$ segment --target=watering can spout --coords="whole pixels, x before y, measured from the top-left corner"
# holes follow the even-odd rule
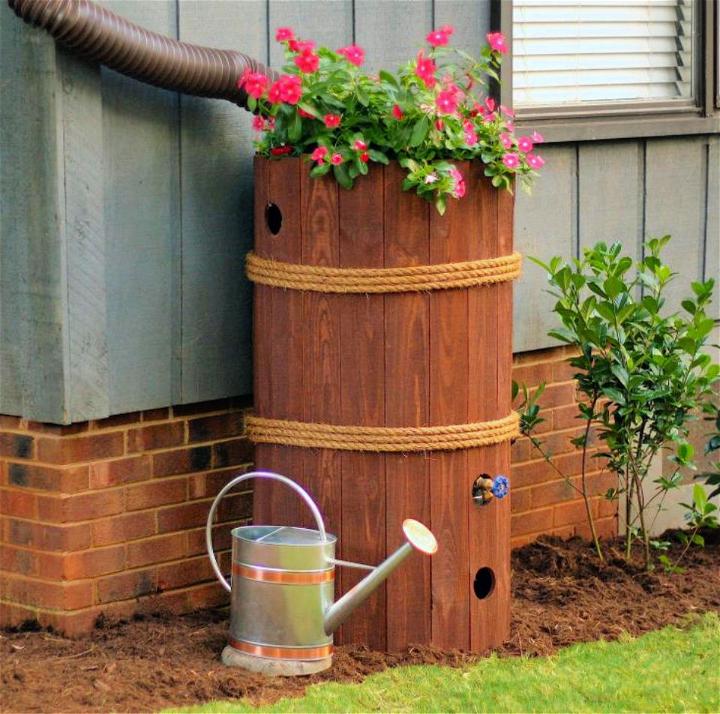
[[[437,541],[431,532],[421,523],[412,519],[408,519],[403,522],[403,531],[407,541],[384,561],[372,570],[370,574],[358,583],[327,610],[324,617],[324,627],[327,635],[331,635],[366,598],[401,564],[414,549],[431,556],[437,551]]]

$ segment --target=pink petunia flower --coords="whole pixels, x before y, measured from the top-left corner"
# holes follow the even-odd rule
[[[513,138],[510,134],[506,132],[502,132],[500,135],[500,142],[505,149],[510,149],[513,145]]]
[[[466,186],[464,178],[461,173],[456,167],[452,167],[449,172],[454,182],[454,187],[451,194],[456,198],[462,198],[466,192]]]
[[[351,63],[357,66],[361,66],[363,64],[365,57],[365,51],[360,47],[356,45],[349,45],[349,46],[338,49],[338,54],[343,56]]]
[[[478,144],[478,137],[474,126],[470,120],[466,120],[463,125],[465,142],[467,146],[472,147]]]
[[[358,151],[366,151],[368,147],[367,143],[362,140],[358,139],[353,144],[353,148]]]
[[[326,127],[331,128],[335,128],[339,126],[341,122],[341,116],[337,114],[333,114],[329,113],[324,116],[323,120]]]
[[[446,25],[438,30],[434,30],[427,35],[426,40],[431,46],[436,47],[447,45],[450,37],[454,31],[453,26]]]
[[[334,153],[331,157],[330,162],[334,165],[339,165],[343,163],[343,159],[340,153]]]
[[[495,32],[486,34],[486,39],[492,50],[499,52],[499,53],[504,54],[508,52],[506,41],[504,35],[500,32]]]
[[[319,164],[325,163],[323,162],[328,152],[327,148],[323,146],[319,146],[313,151],[311,155],[311,159],[315,161]]]
[[[309,49],[306,49],[295,56],[294,61],[295,65],[304,73],[311,73],[316,72],[319,66],[319,56]]]
[[[522,136],[518,138],[517,142],[519,150],[525,153],[532,151],[534,145],[532,139],[527,136]]]
[[[370,159],[369,154],[366,152],[362,152],[359,157],[360,161],[364,163],[368,163]]]
[[[392,114],[394,118],[398,121],[402,119],[404,115],[399,105],[395,104],[392,109]]]
[[[276,31],[275,37],[276,41],[280,42],[292,40],[294,39],[294,33],[292,29],[288,27],[279,27]]]
[[[485,109],[489,112],[494,112],[496,107],[496,103],[494,99],[491,97],[487,97],[484,102]]]
[[[417,61],[415,73],[423,82],[427,88],[432,88],[436,82],[435,74],[436,70],[436,65],[433,59],[424,57],[424,51],[421,49],[417,56]]]
[[[506,117],[510,117],[511,118],[515,116],[515,112],[511,109],[503,105],[500,105],[499,109],[500,109],[501,113],[505,115]]]
[[[517,153],[507,153],[503,158],[503,163],[507,168],[514,169],[518,167],[520,162]]]
[[[237,84],[238,88],[243,88],[248,95],[256,99],[258,99],[262,97],[266,90],[268,82],[268,78],[261,73],[256,73],[252,72],[248,69],[246,69],[238,80]]]
[[[425,184],[430,185],[438,181],[439,179],[436,173],[430,173],[425,177],[424,182]]]
[[[531,136],[532,141],[536,144],[539,144],[544,142],[544,137],[539,132],[535,131],[534,130]]]
[[[270,87],[268,91],[268,98],[270,102],[274,104],[278,104],[282,103],[282,94],[281,85],[280,81],[275,81]]]
[[[543,167],[545,163],[544,159],[540,156],[536,154],[532,153],[528,153],[526,157],[527,162],[529,166],[533,169],[539,169]]]
[[[259,115],[255,115],[252,120],[252,128],[256,131],[263,131],[265,128],[265,121],[263,117]]]

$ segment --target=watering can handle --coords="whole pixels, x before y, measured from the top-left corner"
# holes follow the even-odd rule
[[[219,567],[215,556],[212,538],[212,529],[215,513],[220,501],[226,493],[240,483],[255,478],[264,478],[279,481],[294,490],[304,501],[312,513],[323,541],[327,540],[324,522],[321,514],[317,506],[308,493],[300,486],[288,477],[268,471],[254,471],[237,476],[225,485],[217,495],[211,506],[206,523],[206,545],[208,554],[214,573],[224,588],[230,593],[232,585],[227,581]]]

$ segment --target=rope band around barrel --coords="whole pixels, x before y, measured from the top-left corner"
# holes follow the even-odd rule
[[[510,255],[464,262],[389,268],[342,268],[314,265],[304,265],[263,258],[251,251],[246,258],[247,277],[253,282],[274,287],[329,293],[393,293],[461,288],[493,284],[513,280],[519,276],[521,271],[521,255],[515,252]]]
[[[519,434],[519,415],[513,412],[506,417],[491,421],[439,426],[405,427],[381,427],[338,425],[311,423],[251,416],[247,417],[247,431],[249,439],[256,443],[277,444],[291,446],[366,452],[410,452],[463,449],[497,444],[511,439]]]

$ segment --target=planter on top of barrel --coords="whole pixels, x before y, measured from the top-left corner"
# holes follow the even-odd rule
[[[510,505],[507,497],[510,441],[517,431],[517,417],[511,410],[512,280],[519,275],[519,256],[512,251],[513,185],[530,181],[543,161],[533,150],[541,135],[515,137],[511,112],[484,93],[487,80],[495,78],[505,46],[502,34],[491,33],[478,61],[450,49],[451,26],[428,34],[428,47],[395,74],[366,75],[360,69],[365,53],[356,45],[333,51],[296,38],[290,28],[280,28],[275,38],[285,45],[287,63],[278,79],[247,70],[240,79],[259,134],[255,167],[255,251],[248,256],[248,275],[255,284],[255,414],[248,422],[248,434],[256,444],[256,466],[287,474],[310,491],[327,517],[328,528],[340,537],[342,560],[378,563],[399,545],[393,524],[409,516],[427,523],[440,541],[435,560],[416,559],[344,625],[338,639],[393,650],[415,643],[480,651],[503,642],[510,628]],[[310,517],[270,481],[256,485],[254,514],[256,523],[301,524]],[[361,579],[362,571],[341,568],[337,585],[343,593]]]

